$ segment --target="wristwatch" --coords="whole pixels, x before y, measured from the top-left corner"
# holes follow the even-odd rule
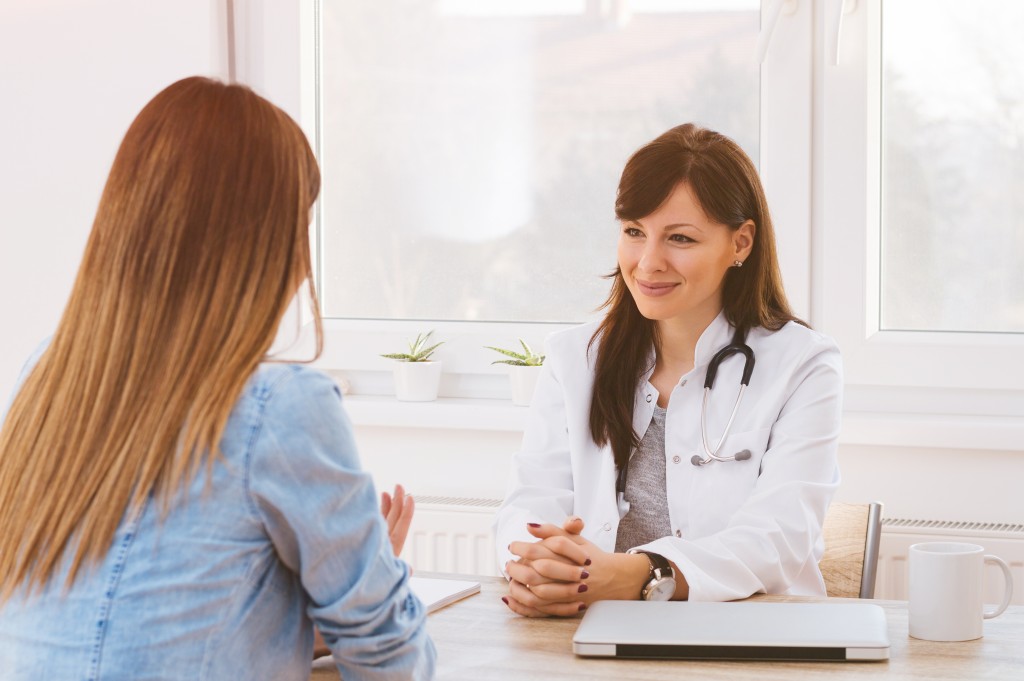
[[[650,562],[650,577],[641,590],[641,599],[649,601],[667,601],[673,597],[676,589],[676,582],[673,569],[668,560],[659,554],[630,548],[626,553],[635,554],[644,554]]]

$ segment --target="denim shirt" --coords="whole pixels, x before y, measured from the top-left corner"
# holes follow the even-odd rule
[[[425,609],[408,588],[409,567],[394,557],[370,475],[362,471],[339,390],[327,376],[303,366],[265,364],[250,379],[229,420],[210,478],[204,469],[175,500],[168,514],[161,520],[161,502],[152,496],[138,513],[125,513],[106,558],[84,571],[65,595],[66,560],[41,592],[29,597],[22,591],[0,607],[0,678],[9,681],[207,679],[306,679],[310,675],[314,621],[333,654],[343,679],[429,679],[434,672],[435,649],[425,630]]]

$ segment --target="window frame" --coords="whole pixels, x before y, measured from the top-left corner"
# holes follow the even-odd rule
[[[832,2],[820,19],[815,97],[815,243],[812,307],[817,325],[836,340],[843,354],[847,403],[845,412],[860,431],[857,441],[871,444],[1019,450],[1024,431],[1024,361],[1024,334],[975,332],[889,331],[880,329],[881,195],[881,87],[881,0],[860,0],[845,10],[841,24],[834,13],[843,10],[843,2]],[[838,64],[831,59],[841,38]]]

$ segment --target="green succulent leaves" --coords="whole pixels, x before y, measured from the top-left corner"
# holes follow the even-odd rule
[[[489,346],[484,346],[511,359],[501,359],[493,361],[492,364],[504,364],[514,366],[540,366],[544,363],[545,356],[536,354],[524,340],[520,338],[518,340],[523,349],[522,353],[507,349]]]
[[[406,353],[395,353],[381,354],[380,356],[385,358],[408,362],[425,362],[429,361],[432,354],[443,342],[439,342],[429,346],[425,345],[433,332],[431,331],[424,334],[418,334],[414,340],[409,342],[409,351]]]

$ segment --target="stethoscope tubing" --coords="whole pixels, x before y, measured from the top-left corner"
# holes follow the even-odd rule
[[[701,432],[703,448],[707,456],[706,460],[702,459],[700,466],[713,461],[727,461],[736,460],[735,456],[727,457],[722,457],[718,455],[732,427],[744,394],[747,384],[741,384],[731,414],[721,437],[713,450],[709,446],[707,435],[707,405],[711,388],[705,386],[701,411]]]
[[[726,346],[716,353],[709,364],[706,376],[701,408],[701,430],[702,444],[705,454],[704,458],[695,453],[690,462],[695,466],[704,466],[714,461],[723,462],[748,460],[751,456],[749,450],[743,450],[732,456],[724,457],[719,455],[722,448],[730,433],[745,392],[751,378],[755,363],[755,358],[752,348],[745,342],[746,331],[737,329],[730,344]],[[744,358],[744,367],[737,396],[728,421],[714,449],[709,444],[707,424],[707,409],[709,397],[719,368],[722,362],[733,354],[742,354]]]

